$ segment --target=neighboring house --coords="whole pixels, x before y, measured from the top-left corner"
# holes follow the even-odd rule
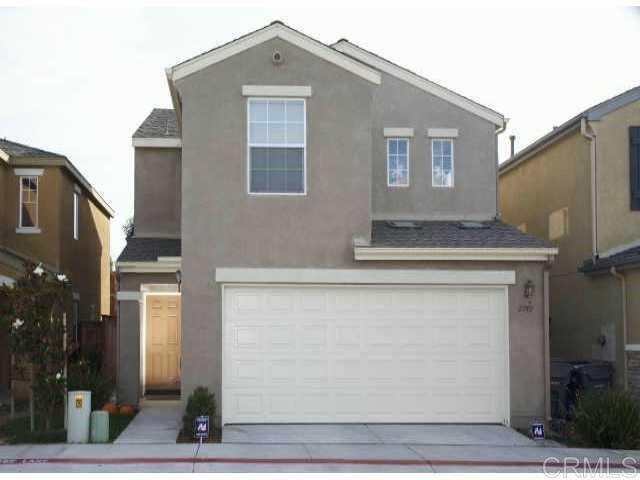
[[[553,356],[574,360],[605,360],[615,362],[618,385],[624,385],[626,376],[631,387],[640,394],[640,257],[640,86],[582,112],[532,144],[500,166],[500,207],[504,220],[527,232],[550,240],[560,248],[560,254],[551,272],[551,351]]]
[[[215,393],[221,409],[221,422],[492,422],[521,425],[545,416],[548,367],[546,363],[545,266],[557,251],[545,242],[496,220],[497,188],[496,136],[506,125],[502,115],[343,40],[330,47],[277,22],[166,70],[174,110],[154,109],[133,136],[135,155],[135,233],[118,259],[120,331],[119,386],[122,401],[133,402],[154,391],[180,390],[183,403],[195,386],[205,385]]]
[[[109,247],[110,221],[114,212],[71,162],[64,156],[0,138],[0,283],[13,284],[23,273],[25,261],[42,264],[44,268],[53,273],[64,272],[73,284],[73,309],[69,323],[70,339],[78,341],[80,322],[91,322],[110,315],[110,258]],[[0,332],[0,388],[7,387],[9,376],[9,356],[6,334]]]

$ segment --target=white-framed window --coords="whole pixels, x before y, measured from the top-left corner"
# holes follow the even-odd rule
[[[39,176],[20,176],[20,197],[19,220],[18,228],[25,229],[38,229],[38,190]]]
[[[387,183],[388,187],[405,187],[409,186],[409,138],[387,138]]]
[[[306,195],[306,104],[304,99],[278,98],[249,98],[247,103],[248,117],[248,156],[247,169],[249,194],[278,195]]]
[[[432,187],[453,187],[454,183],[454,148],[452,139],[434,138],[431,142],[432,166]]]
[[[73,194],[73,238],[78,241],[79,238],[79,193],[74,191]]]

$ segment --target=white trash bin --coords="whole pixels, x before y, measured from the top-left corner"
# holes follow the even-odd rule
[[[67,431],[67,443],[88,443],[89,439],[90,427],[91,399],[91,391],[68,391],[67,419],[68,424]]]

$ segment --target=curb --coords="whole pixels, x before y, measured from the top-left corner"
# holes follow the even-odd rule
[[[233,458],[211,457],[161,457],[157,458],[147,457],[133,457],[129,458],[32,458],[0,459],[0,465],[57,464],[81,464],[85,465],[94,464],[110,465],[188,463],[193,464],[222,463],[251,464],[299,464],[303,465],[314,464],[386,465],[405,466],[467,466],[490,467],[567,467],[579,469],[592,466],[588,462],[568,463],[560,461],[510,461],[475,460],[419,460],[367,459],[319,458],[315,459],[293,458]],[[628,469],[632,467],[623,463],[607,463],[607,468]]]

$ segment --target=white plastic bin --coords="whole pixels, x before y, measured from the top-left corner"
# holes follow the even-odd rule
[[[91,443],[104,443],[108,442],[109,438],[109,413],[105,411],[92,411],[91,414]]]
[[[67,432],[67,443],[88,443],[89,439],[90,427],[91,399],[91,391],[68,391],[67,418],[68,423]]]

